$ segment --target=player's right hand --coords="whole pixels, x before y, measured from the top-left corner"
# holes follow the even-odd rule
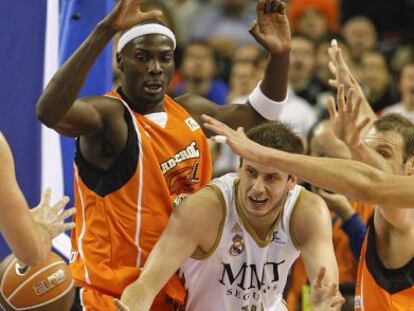
[[[148,12],[141,12],[141,0],[119,0],[116,4],[111,12],[106,16],[102,22],[105,25],[109,27],[112,31],[116,32],[128,29],[135,25],[144,21],[155,19],[162,16],[162,12],[158,10],[152,10]]]

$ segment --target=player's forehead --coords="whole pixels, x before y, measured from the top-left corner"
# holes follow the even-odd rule
[[[363,141],[369,146],[375,147],[382,146],[390,148],[397,150],[403,148],[404,142],[402,135],[396,131],[391,130],[383,131],[379,131],[373,126],[368,132],[364,138]]]
[[[173,52],[174,48],[174,44],[172,40],[168,37],[160,34],[149,34],[138,37],[134,39],[125,46],[125,50],[135,51],[139,50],[150,51],[169,51]]]

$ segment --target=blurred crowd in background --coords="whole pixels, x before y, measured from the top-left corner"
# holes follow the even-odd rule
[[[332,39],[336,39],[346,62],[362,87],[375,113],[382,115],[391,112],[399,112],[414,122],[414,17],[414,0],[397,0],[393,1],[377,0],[286,0],[292,34],[289,79],[288,99],[280,119],[291,123],[307,144],[308,153],[316,156],[349,157],[347,149],[335,138],[326,121],[328,117],[326,106],[327,97],[335,95],[337,91],[327,83],[333,77],[328,65],[329,60],[328,49]],[[254,20],[256,0],[143,0],[143,10],[158,9],[164,12],[162,21],[173,30],[177,37],[176,72],[169,88],[169,95],[176,96],[189,92],[201,95],[221,105],[245,102],[248,96],[263,76],[267,55],[254,40],[248,31]],[[332,213],[335,249],[339,266],[341,290],[348,299],[342,310],[353,310],[352,296],[355,288],[358,254],[353,254],[349,242],[349,236],[343,232],[342,224],[356,212],[366,222],[372,214],[373,207],[345,200],[326,193],[324,197]],[[308,310],[308,289],[303,265],[299,260],[292,271],[290,285],[286,295],[290,310]],[[225,145],[212,145],[215,176],[237,169],[239,161]],[[115,68],[115,88],[118,82]]]

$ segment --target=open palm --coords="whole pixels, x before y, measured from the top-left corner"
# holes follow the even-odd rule
[[[114,7],[110,14],[105,18],[103,22],[110,26],[115,32],[120,31],[128,29],[137,24],[148,20],[155,19],[161,16],[163,13],[157,10],[153,10],[148,12],[141,12],[141,0],[119,0]]]
[[[257,19],[250,30],[250,32],[258,42],[264,47],[265,47],[270,54],[275,54],[287,51],[290,47],[290,32],[289,23],[286,14],[286,8],[284,3],[279,0],[258,0],[256,9],[257,13]]]

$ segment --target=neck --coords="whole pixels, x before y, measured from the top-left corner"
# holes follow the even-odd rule
[[[143,115],[152,113],[157,112],[163,112],[164,110],[164,100],[162,100],[158,102],[151,102],[145,101],[141,99],[134,99],[127,95],[124,91],[122,87],[118,87],[117,91],[132,110],[139,113]]]
[[[287,193],[283,197],[275,208],[271,209],[268,213],[259,217],[253,216],[246,212],[240,193],[238,191],[237,195],[237,199],[243,212],[247,219],[249,223],[255,232],[258,237],[263,241],[267,239],[270,231],[277,220],[283,208],[286,199]]]

